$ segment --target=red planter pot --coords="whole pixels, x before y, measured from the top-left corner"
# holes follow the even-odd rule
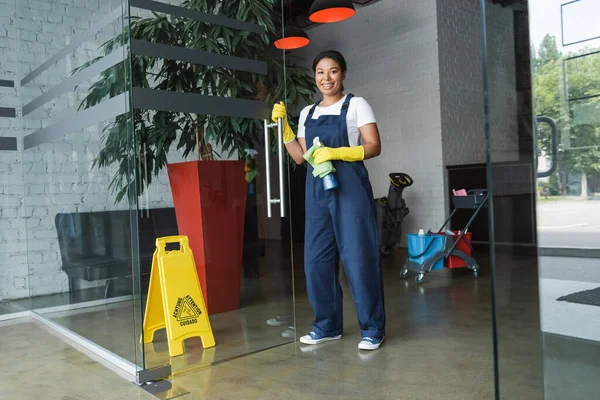
[[[244,174],[244,161],[220,161],[194,161],[170,164],[167,166],[179,233],[188,237],[190,246],[193,253],[208,314],[215,314],[239,309],[240,300],[245,209],[246,205],[247,184]]]

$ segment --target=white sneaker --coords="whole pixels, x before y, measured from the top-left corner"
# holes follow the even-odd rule
[[[319,335],[314,332],[310,332],[309,334],[303,336],[299,339],[301,343],[308,344],[312,345],[322,343],[322,342],[334,340],[341,339],[342,335],[341,334],[336,336],[327,337]]]
[[[269,319],[265,322],[269,325],[272,326],[282,326],[286,324],[286,322],[282,317],[278,316],[277,316],[274,318]]]
[[[375,350],[379,348],[384,339],[384,337],[363,337],[361,341],[358,345],[358,348],[364,350]]]
[[[295,336],[295,328],[292,326],[290,326],[280,335],[284,338],[294,338]]]

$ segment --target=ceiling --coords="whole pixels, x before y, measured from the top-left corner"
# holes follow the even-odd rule
[[[309,11],[310,7],[315,0],[283,0],[284,15],[286,24],[294,25],[301,28],[316,24],[308,19]],[[351,0],[356,5],[366,5],[380,0]]]
[[[315,0],[283,0],[283,10],[286,25],[293,25],[302,28],[304,28],[316,24],[308,19],[309,11],[310,7]],[[519,7],[526,6],[528,0],[489,0],[491,3],[500,5],[504,7]],[[356,5],[363,6],[380,0],[351,0]]]

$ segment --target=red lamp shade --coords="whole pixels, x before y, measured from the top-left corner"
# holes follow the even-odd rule
[[[309,12],[309,19],[314,22],[319,23],[327,23],[338,22],[352,17],[355,13],[354,7],[351,1],[347,0],[315,0],[312,5]]]
[[[284,27],[284,32],[278,32],[278,38],[273,44],[279,49],[289,50],[296,49],[303,47],[309,44],[310,40],[307,34],[303,29],[294,26]]]

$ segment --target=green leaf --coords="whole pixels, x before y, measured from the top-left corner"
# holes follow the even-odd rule
[[[207,65],[193,66],[189,63],[135,55],[101,73],[99,79],[92,83],[87,94],[79,105],[82,110],[91,107],[127,90],[127,86],[248,99],[257,99],[258,82],[269,90],[266,94],[267,108],[283,98],[286,86],[291,108],[310,99],[315,89],[312,72],[300,66],[305,62],[288,53],[284,78],[281,53],[274,51],[272,44],[275,34],[275,17],[279,3],[273,0],[232,1],[212,0],[184,0],[181,5],[187,8],[255,23],[266,28],[266,34],[257,34],[173,16],[167,16],[154,13],[148,18],[131,17],[125,31],[99,46],[105,56],[132,38],[256,60],[266,61],[268,67],[266,76]],[[162,173],[168,161],[168,155],[174,146],[186,156],[196,150],[196,126],[204,127],[204,139],[223,148],[223,155],[243,157],[244,148],[259,146],[262,139],[262,121],[246,118],[211,116],[148,110],[136,110],[118,117],[103,129],[102,148],[93,163],[94,168],[107,168],[115,173],[110,181],[110,189],[114,192],[116,201],[135,201],[152,182],[153,176]],[[96,58],[74,69],[72,74],[83,70],[102,58]],[[591,88],[583,88],[584,92],[589,92]]]

